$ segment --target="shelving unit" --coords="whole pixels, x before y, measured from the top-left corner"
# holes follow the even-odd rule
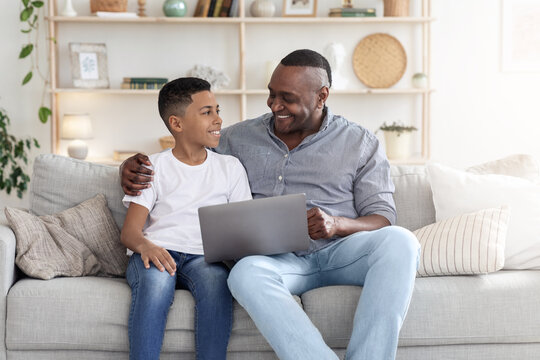
[[[324,28],[346,25],[359,27],[403,24],[421,28],[421,54],[415,54],[421,57],[421,71],[428,75],[428,87],[424,89],[398,87],[384,89],[354,88],[343,90],[331,90],[331,94],[338,96],[384,96],[391,95],[421,97],[421,136],[420,155],[408,162],[422,162],[430,157],[430,96],[433,90],[429,87],[430,71],[430,26],[433,19],[430,14],[430,0],[421,0],[421,16],[407,17],[342,18],[317,17],[307,18],[278,17],[264,18],[246,17],[246,5],[250,4],[251,0],[239,0],[239,16],[234,18],[200,18],[188,17],[178,18],[156,17],[128,18],[101,18],[93,16],[64,17],[57,15],[57,0],[49,0],[49,30],[51,38],[56,39],[59,34],[59,26],[67,25],[108,26],[144,26],[150,24],[156,26],[165,25],[177,27],[192,25],[207,27],[234,26],[238,35],[238,63],[237,88],[215,90],[217,96],[237,97],[241,120],[247,118],[248,113],[247,108],[248,96],[263,96],[268,93],[267,89],[249,87],[246,80],[251,75],[246,64],[247,53],[246,32],[253,26],[267,26],[271,27],[297,25],[301,32],[303,25],[319,25]],[[50,42],[51,78],[50,86],[52,117],[51,140],[53,152],[58,153],[60,148],[59,126],[63,97],[73,94],[87,94],[120,96],[120,98],[138,96],[156,96],[159,90],[126,90],[117,88],[103,89],[82,89],[59,86],[59,53],[57,43]]]

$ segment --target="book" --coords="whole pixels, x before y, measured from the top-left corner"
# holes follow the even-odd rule
[[[232,1],[228,17],[236,17],[238,13],[238,0],[232,0]]]
[[[219,15],[221,17],[228,17],[231,6],[232,0],[223,0],[223,2]]]
[[[329,17],[376,17],[376,10],[373,8],[331,8],[329,12]]]
[[[132,89],[153,90],[160,89],[163,87],[164,83],[152,83],[154,82],[146,83],[137,83],[123,82],[121,85],[121,89]]]
[[[123,82],[140,83],[151,83],[149,82],[156,83],[166,83],[168,82],[168,78],[154,77],[123,77]]]
[[[199,0],[194,14],[195,17],[207,17],[210,4],[211,0]]]
[[[219,17],[220,12],[223,4],[223,0],[216,0],[216,3],[212,17]]]
[[[213,13],[217,2],[217,0],[211,0],[210,5],[207,12],[207,17],[213,17]]]

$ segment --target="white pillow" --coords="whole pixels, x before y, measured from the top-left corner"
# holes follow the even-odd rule
[[[540,269],[540,187],[527,180],[505,175],[481,175],[473,174],[443,166],[439,164],[428,164],[427,169],[432,189],[437,221],[464,214],[488,208],[498,207],[506,205],[510,208],[511,214],[506,242],[505,255],[505,269]]]
[[[467,168],[467,171],[476,174],[496,174],[513,176],[526,179],[536,183],[540,183],[540,164],[533,156],[524,154],[515,154],[504,158],[488,162]]]
[[[458,275],[484,274],[500,270],[504,264],[504,249],[509,219],[509,209],[504,206],[499,208],[487,209],[454,217],[431,224],[414,231],[421,246],[421,255],[417,275],[422,276]]]

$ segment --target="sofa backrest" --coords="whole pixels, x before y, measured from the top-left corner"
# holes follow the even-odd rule
[[[35,159],[30,190],[30,211],[37,215],[53,214],[72,207],[100,193],[105,195],[110,210],[120,229],[123,224],[126,210],[122,204],[123,192],[121,188],[118,168],[116,167],[87,162],[53,154],[40,155]]]
[[[123,193],[120,183],[118,168],[110,166],[81,161],[58,155],[50,154],[38,155],[35,160],[30,193],[30,210],[37,215],[43,215],[56,213],[74,206],[100,193],[104,194],[116,222],[120,228],[123,224],[126,210],[122,204]],[[394,198],[396,203],[398,219],[397,224],[411,230],[415,230],[421,227],[435,222],[435,212],[431,191],[424,166],[417,166],[393,165],[391,169],[391,175],[396,188]]]

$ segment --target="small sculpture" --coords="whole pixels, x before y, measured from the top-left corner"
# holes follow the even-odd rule
[[[192,69],[188,71],[187,75],[200,78],[205,80],[209,82],[213,90],[228,86],[230,81],[229,77],[221,71],[218,70],[210,66],[202,65],[195,65]]]
[[[332,88],[337,89],[345,89],[347,86],[349,80],[342,75],[341,72],[342,65],[346,54],[345,47],[340,43],[331,43],[326,46],[324,50],[324,54],[330,65],[332,70]]]

